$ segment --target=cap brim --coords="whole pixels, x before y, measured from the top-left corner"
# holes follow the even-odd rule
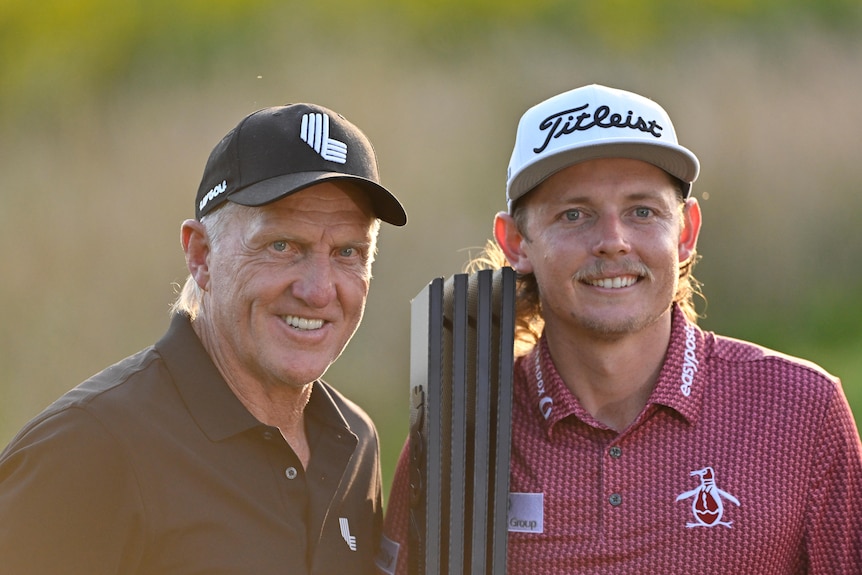
[[[517,200],[553,174],[569,166],[589,160],[605,158],[626,158],[644,161],[658,167],[689,185],[695,181],[699,172],[699,161],[691,151],[679,145],[655,143],[645,144],[643,140],[617,140],[612,142],[595,141],[595,143],[583,142],[569,149],[560,149],[552,155],[540,159],[524,167],[509,184],[508,196],[511,203]]]
[[[375,216],[381,220],[396,226],[404,226],[407,222],[407,216],[403,207],[396,197],[380,184],[363,177],[333,171],[317,171],[286,174],[258,182],[229,195],[228,200],[245,206],[261,206],[278,200],[316,184],[326,181],[342,180],[354,183],[367,194],[371,201]]]

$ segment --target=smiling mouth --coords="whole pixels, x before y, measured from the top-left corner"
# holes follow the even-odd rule
[[[585,282],[588,284],[597,287],[614,289],[618,289],[632,286],[639,280],[639,276],[629,275],[620,276],[609,278],[602,278],[590,279]]]
[[[307,331],[316,330],[322,328],[324,324],[324,320],[320,319],[313,319],[303,318],[296,316],[289,315],[283,317],[284,321],[290,326],[298,330]]]

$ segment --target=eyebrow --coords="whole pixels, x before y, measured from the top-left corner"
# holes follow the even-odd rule
[[[638,201],[650,199],[659,199],[662,197],[660,190],[643,191],[639,191],[628,193],[623,196],[624,199],[630,201]],[[558,196],[558,200],[562,203],[567,204],[591,204],[594,200],[593,196],[575,195],[569,196],[564,195]]]

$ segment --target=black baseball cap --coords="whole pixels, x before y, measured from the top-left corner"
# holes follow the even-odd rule
[[[371,143],[359,129],[339,114],[319,105],[298,103],[283,106],[266,108],[248,115],[217,144],[209,156],[196,197],[196,216],[198,220],[226,201],[248,206],[263,206],[322,181],[347,180],[359,186],[369,196],[376,217],[393,225],[402,226],[407,222],[406,212],[397,198],[380,183],[376,157]]]

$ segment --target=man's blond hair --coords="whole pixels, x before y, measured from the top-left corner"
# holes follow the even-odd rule
[[[229,222],[237,217],[241,209],[239,205],[231,202],[226,202],[225,204],[202,218],[201,223],[204,227],[212,250],[217,250]],[[199,313],[204,292],[190,274],[186,280],[171,308],[171,313],[185,313],[193,322]]]

